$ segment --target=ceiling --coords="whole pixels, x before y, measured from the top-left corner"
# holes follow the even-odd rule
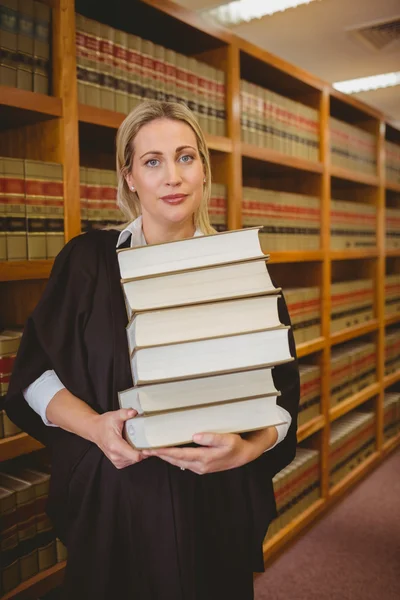
[[[292,9],[236,26],[229,28],[236,34],[297,66],[302,68],[330,83],[400,70],[400,35],[381,49],[376,49],[353,31],[400,17],[400,0],[320,0]],[[361,100],[385,113],[395,126],[400,127],[400,85],[354,95]],[[221,4],[226,4],[228,0],[174,0],[179,4],[194,11],[211,8]]]

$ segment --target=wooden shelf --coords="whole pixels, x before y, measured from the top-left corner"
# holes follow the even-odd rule
[[[336,498],[343,494],[346,490],[355,484],[356,482],[367,474],[367,472],[375,466],[379,460],[379,452],[375,452],[370,456],[357,467],[352,471],[337,484],[329,489],[329,495]]]
[[[400,257],[400,249],[393,249],[391,250],[386,250],[385,252],[385,256],[388,257]]]
[[[378,176],[370,175],[362,173],[358,173],[357,171],[353,171],[349,169],[338,167],[331,165],[330,173],[332,177],[336,177],[345,180],[362,184],[377,187],[379,186],[379,180]]]
[[[379,394],[381,387],[380,383],[378,382],[371,385],[360,391],[355,394],[329,410],[329,416],[331,422],[337,419],[346,414],[358,406],[362,404],[374,396]]]
[[[3,130],[39,122],[45,120],[62,117],[62,104],[61,99],[46,95],[5,86],[0,86],[0,105],[2,117],[0,129]]]
[[[323,164],[320,162],[315,162],[300,158],[286,155],[267,148],[264,148],[241,142],[241,152],[242,156],[253,159],[274,164],[279,166],[297,170],[321,174],[323,171]]]
[[[329,251],[329,255],[331,260],[350,260],[355,259],[374,258],[378,257],[379,253],[378,248],[366,248],[363,249],[331,250]]]
[[[385,376],[383,382],[383,387],[385,388],[390,386],[400,381],[400,370]]]
[[[106,109],[80,104],[78,106],[78,119],[80,123],[84,123],[88,125],[96,126],[110,129],[117,130],[125,118],[126,114],[111,111]],[[227,153],[231,153],[233,144],[231,138],[207,134],[205,135],[208,147],[211,150]]]
[[[276,533],[276,535],[264,543],[263,548],[264,561],[267,562],[271,558],[271,554],[275,554],[277,552],[311,522],[313,521],[324,508],[325,503],[323,499],[319,499],[290,523]]]
[[[296,351],[298,358],[303,357],[323,349],[325,345],[325,338],[321,337],[316,339],[308,342],[302,343],[296,346]]]
[[[322,261],[324,256],[322,250],[317,250],[315,251],[274,251],[270,253],[270,257],[267,263],[279,263],[302,262],[313,262]],[[261,241],[261,246],[264,246],[263,251],[267,253],[268,248],[265,242]]]
[[[383,446],[383,452],[386,454],[390,453],[393,450],[399,445],[400,445],[400,433],[396,433],[398,434],[394,436],[385,442]]]
[[[399,193],[400,193],[400,183],[388,182],[387,181],[385,186],[387,190],[393,191]]]
[[[65,570],[66,562],[58,563],[50,568],[38,574],[26,581],[22,583],[16,588],[8,593],[4,596],[2,596],[2,600],[35,600],[40,596],[45,594],[54,588],[62,584]]]
[[[43,448],[42,444],[25,433],[16,434],[18,435],[0,439],[0,461],[6,461],[21,455],[30,453],[39,449]]]
[[[14,281],[21,280],[44,279],[49,277],[54,260],[49,260],[16,261],[0,261],[0,281]]]
[[[326,423],[324,415],[319,415],[314,418],[310,421],[304,424],[298,429],[297,434],[297,441],[300,442],[309,437],[318,431],[324,428]]]
[[[378,319],[374,319],[365,324],[350,327],[345,330],[341,331],[335,333],[330,336],[330,341],[331,345],[335,345],[366,334],[377,330],[379,326],[379,322]]]
[[[385,323],[384,321],[385,326],[389,326],[398,323],[400,320],[400,313],[399,313],[385,317]]]

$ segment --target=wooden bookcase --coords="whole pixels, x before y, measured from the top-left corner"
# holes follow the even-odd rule
[[[385,326],[400,323],[400,314],[384,317],[384,279],[386,271],[400,273],[400,250],[385,251],[385,206],[400,206],[400,184],[385,184],[385,138],[400,144],[400,134],[381,113],[354,99],[338,92],[325,82],[167,0],[134,0],[128,3],[116,0],[111,11],[100,3],[88,0],[45,0],[53,9],[53,95],[49,96],[0,86],[0,156],[61,162],[64,168],[65,241],[80,233],[79,167],[81,159],[94,167],[114,168],[114,143],[116,130],[124,118],[123,114],[78,104],[75,49],[75,10],[109,25],[124,29],[177,51],[198,58],[226,72],[227,137],[207,136],[216,181],[226,184],[228,192],[227,229],[239,229],[242,225],[242,187],[250,177],[264,187],[272,180],[288,191],[299,190],[321,198],[321,248],[314,251],[284,251],[271,253],[270,265],[284,289],[292,268],[302,273],[307,281],[320,285],[322,298],[321,337],[298,347],[298,357],[314,359],[322,366],[321,414],[298,430],[298,442],[310,441],[310,446],[320,450],[321,497],[317,502],[265,544],[264,553],[266,562],[335,502],[362,477],[367,474],[400,444],[400,436],[383,443],[383,398],[385,389],[400,381],[400,371],[384,376],[384,346]],[[242,142],[240,120],[240,81],[241,77],[317,109],[320,117],[320,149],[318,162],[289,156]],[[331,490],[328,484],[328,459],[330,423],[372,398],[376,416],[376,452]],[[330,203],[332,190],[362,190],[377,209],[377,247],[365,250],[330,250]],[[361,336],[373,337],[377,344],[377,381],[333,409],[329,407],[331,350],[335,345]],[[23,324],[41,294],[52,265],[52,260],[0,262],[0,326]],[[330,334],[330,283],[339,277],[349,278],[355,270],[372,274],[375,284],[375,318],[367,324]],[[331,165],[329,115],[359,126],[377,136],[377,174],[369,175]],[[5,598],[33,598],[60,582],[64,567],[61,563],[8,594]],[[20,454],[35,451],[40,445],[24,434],[0,442],[0,460],[7,460]]]

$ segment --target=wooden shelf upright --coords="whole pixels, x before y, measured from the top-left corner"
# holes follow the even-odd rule
[[[321,199],[320,247],[313,250],[290,250],[271,253],[270,266],[284,290],[295,276],[306,285],[319,285],[321,292],[321,330],[319,338],[297,345],[298,356],[302,363],[321,365],[321,413],[298,429],[298,441],[302,446],[319,449],[320,455],[320,498],[301,515],[264,544],[265,562],[272,560],[282,548],[298,535],[391,452],[400,446],[400,434],[384,443],[383,426],[383,402],[385,390],[400,383],[400,370],[385,376],[385,327],[400,324],[400,314],[385,315],[384,281],[387,273],[400,273],[400,249],[385,250],[385,211],[387,199],[400,209],[400,183],[385,181],[385,140],[395,140],[400,146],[400,134],[380,112],[333,89],[329,84],[244,40],[168,0],[114,0],[112,12],[105,4],[82,0],[44,0],[52,9],[52,96],[0,86],[0,156],[58,162],[63,165],[64,180],[65,240],[69,240],[81,232],[80,207],[80,167],[88,160],[93,167],[104,168],[103,162],[114,166],[115,134],[125,114],[79,103],[76,56],[76,12],[149,40],[223,70],[226,78],[226,135],[206,135],[211,154],[215,181],[227,186],[227,229],[237,229],[243,226],[243,188],[250,183],[261,188],[300,192]],[[241,80],[247,80],[317,110],[319,115],[319,155],[314,161],[243,142],[241,136]],[[334,488],[329,489],[329,441],[332,422],[366,404],[374,407],[376,452]],[[40,296],[53,264],[52,260],[0,262],[0,314],[2,325],[22,325]],[[361,190],[377,212],[377,243],[373,248],[334,250],[331,246],[331,201],[336,189]],[[331,357],[334,347],[362,337],[377,342],[376,381],[338,406],[331,407]],[[374,319],[339,332],[331,332],[331,283],[359,271],[370,275],[374,282]],[[376,139],[376,173],[368,174],[332,164],[330,120],[331,115],[374,134]],[[5,600],[34,599],[61,581],[65,564],[61,563],[27,582],[5,596]],[[24,433],[0,442],[1,461],[37,450],[41,446]]]

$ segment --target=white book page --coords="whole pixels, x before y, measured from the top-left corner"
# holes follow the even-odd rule
[[[147,382],[183,378],[207,373],[214,374],[271,364],[290,359],[290,353],[288,339],[288,328],[258,332],[247,334],[158,347],[140,349],[134,354],[132,363],[135,382]]]
[[[136,347],[156,346],[155,345],[240,333],[280,326],[278,311],[278,295],[269,295],[230,301],[188,306],[179,308],[141,313],[137,314],[128,328],[128,338],[131,351]]]
[[[166,410],[171,410],[183,407],[192,407],[203,404],[209,404],[255,396],[278,393],[274,385],[271,368],[263,368],[255,370],[212,376],[162,384],[142,386],[119,393],[119,400],[121,408],[135,408],[140,414],[144,412],[148,413]]]
[[[118,253],[118,259],[122,279],[176,271],[189,268],[200,267],[204,265],[222,264],[228,262],[263,256],[261,248],[257,229],[244,229],[242,230],[207,236],[197,237],[170,243],[150,245],[132,249],[127,249]]]
[[[174,445],[191,442],[194,434],[203,432],[228,433],[249,431],[283,423],[276,406],[276,397],[272,397],[252,399],[230,404],[216,405],[205,408],[191,409],[147,417],[137,417],[127,421],[127,433],[132,444],[138,448],[159,447]]]
[[[266,293],[276,290],[271,281],[265,262],[263,260],[223,267],[219,267],[153,278],[124,282],[123,287],[132,311],[148,310],[172,306],[178,306],[209,301]]]

